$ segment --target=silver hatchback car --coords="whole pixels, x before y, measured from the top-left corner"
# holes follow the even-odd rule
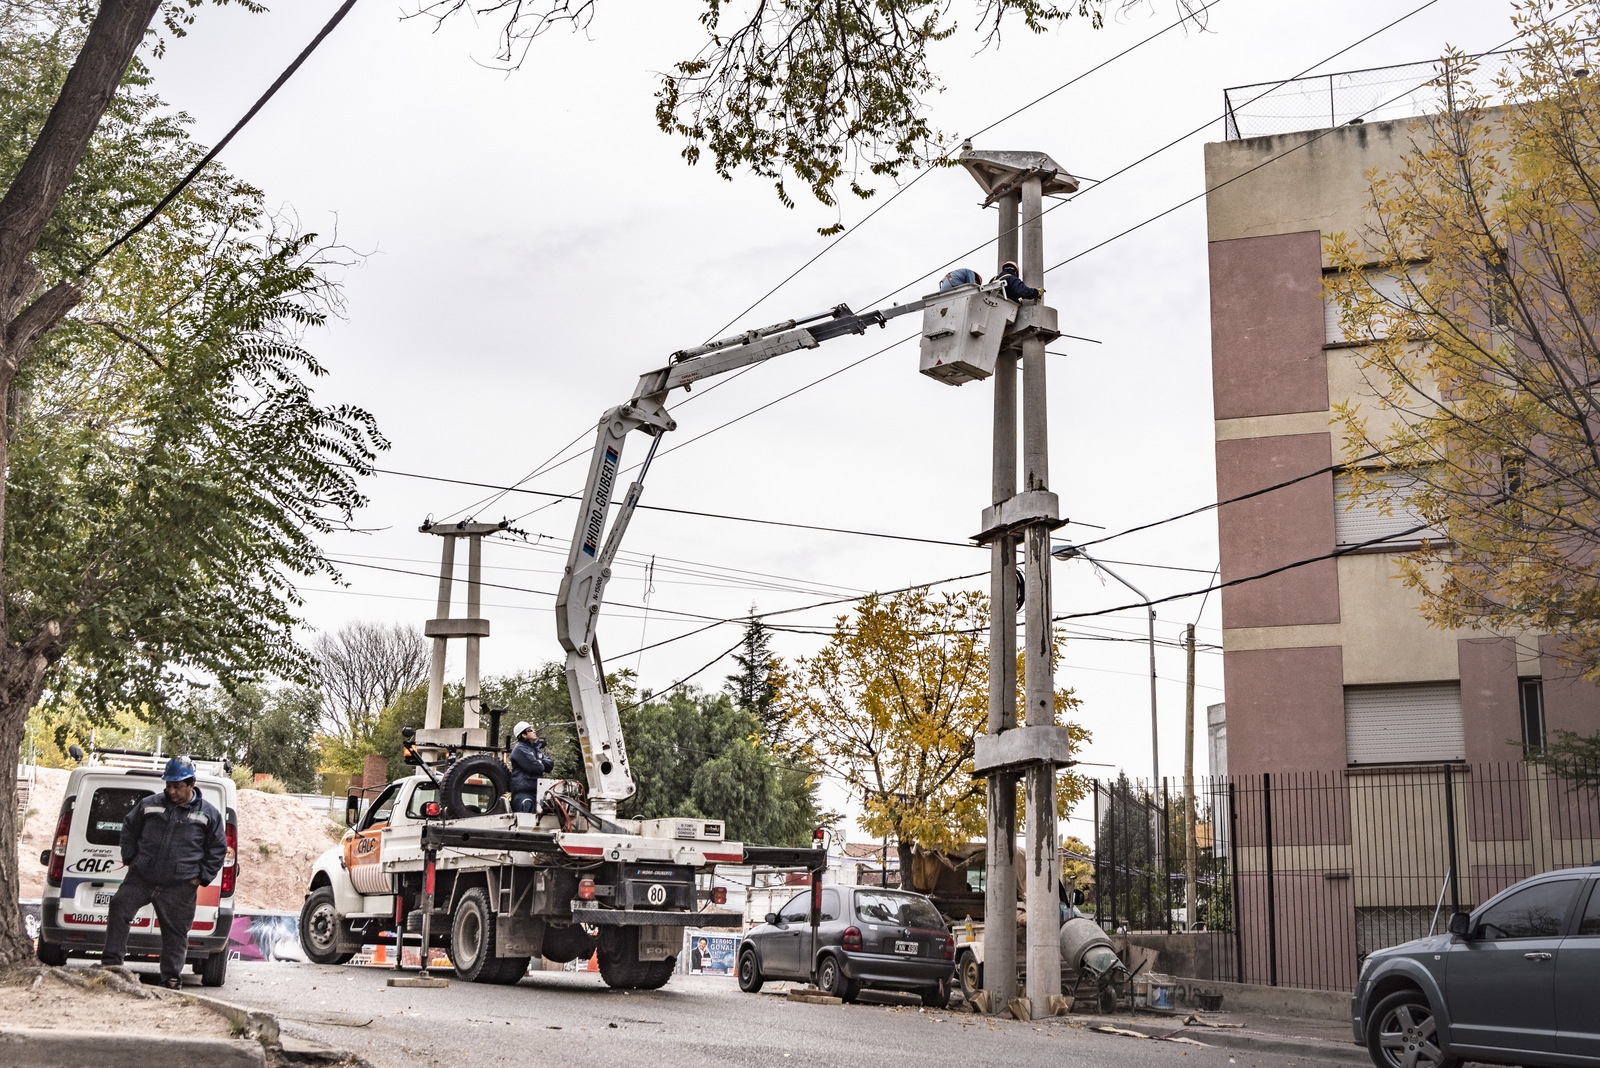
[[[1372,953],[1363,964],[1351,1003],[1355,1042],[1366,1046],[1377,1068],[1456,1068],[1463,1060],[1530,1066],[1600,1066],[1600,865],[1544,873],[1511,886],[1469,914],[1457,913],[1450,918],[1448,932]]]
[[[737,963],[739,985],[744,992],[757,992],[767,979],[804,980],[814,976],[819,988],[850,1003],[863,987],[919,993],[925,1005],[942,1008],[948,1004],[954,975],[954,940],[939,912],[927,897],[913,892],[854,886],[825,886],[821,893],[821,919],[813,945],[809,889],[799,894],[749,932],[739,947]]]

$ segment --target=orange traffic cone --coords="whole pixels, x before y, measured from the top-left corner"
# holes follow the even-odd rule
[[[591,955],[585,970],[591,972],[597,972],[599,969],[597,951]]]

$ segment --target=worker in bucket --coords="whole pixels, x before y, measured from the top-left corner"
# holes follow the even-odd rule
[[[535,809],[539,775],[550,772],[554,763],[545,750],[544,743],[530,723],[522,721],[515,725],[514,730],[517,740],[510,753],[511,778],[510,784],[513,812],[532,813]]]
[[[1017,264],[1008,260],[1002,266],[995,280],[1005,282],[1005,297],[1011,301],[1032,300],[1041,299],[1045,291],[1041,288],[1036,289],[1027,285],[1020,279]]]
[[[980,275],[973,271],[964,267],[949,271],[939,284],[939,291],[946,291],[962,285],[973,284],[982,284],[982,279]]]
[[[133,917],[145,905],[153,905],[161,931],[160,982],[171,990],[180,988],[189,935],[196,911],[198,888],[210,884],[222,868],[228,852],[224,817],[197,791],[194,765],[185,757],[171,757],[163,772],[164,789],[132,806],[121,825],[121,854],[128,872],[110,903],[101,966],[121,967]]]

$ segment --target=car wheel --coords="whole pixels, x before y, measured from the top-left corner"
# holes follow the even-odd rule
[[[977,960],[975,954],[970,952],[963,952],[958,960],[957,971],[963,994],[969,1001],[982,989],[983,967],[982,963]]]
[[[920,992],[921,999],[924,1006],[939,1009],[943,1009],[948,1007],[951,995],[949,983],[942,980],[936,987],[925,989]]]
[[[1367,1033],[1367,1043],[1369,1054],[1377,1068],[1460,1068],[1461,1058],[1446,1057],[1438,1043],[1435,1015],[1425,995],[1419,990],[1409,989],[1396,992],[1383,999],[1370,1014]]]
[[[759,993],[764,983],[764,979],[755,950],[751,948],[746,948],[739,958],[738,969],[738,985],[743,992],[750,993]]]
[[[59,967],[65,965],[67,960],[67,952],[64,946],[54,943],[46,942],[41,937],[36,948],[36,957],[43,964],[54,967]]]
[[[299,921],[299,935],[302,947],[309,962],[321,965],[341,965],[353,958],[353,953],[339,951],[339,917],[332,888],[325,886],[317,889],[306,899]]]
[[[823,957],[818,966],[817,975],[817,986],[824,994],[837,997],[846,1002],[854,1002],[859,992],[857,984],[845,976],[836,957],[829,955]]]

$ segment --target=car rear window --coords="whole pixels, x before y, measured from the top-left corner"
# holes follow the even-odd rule
[[[880,891],[870,891],[858,890],[856,894],[856,910],[859,917],[867,921],[940,930],[946,926],[941,916],[928,900],[918,895]]]
[[[89,808],[86,838],[90,844],[101,846],[112,846],[120,844],[123,821],[130,809],[155,791],[146,788],[99,787],[94,793]]]

